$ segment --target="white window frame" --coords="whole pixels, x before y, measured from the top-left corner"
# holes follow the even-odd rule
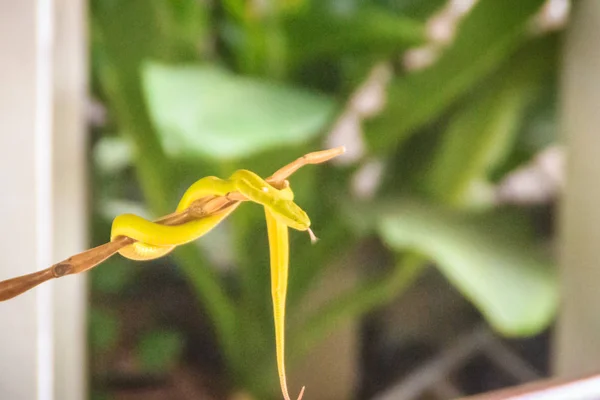
[[[0,218],[3,222],[4,233],[0,246],[0,281],[42,269],[85,248],[87,243],[85,183],[86,168],[86,135],[84,117],[87,65],[85,17],[86,3],[82,0],[0,1],[0,88],[0,199]],[[86,398],[85,317],[86,292],[84,278],[73,276],[44,284],[28,293],[0,304],[0,398],[15,400],[73,400]]]

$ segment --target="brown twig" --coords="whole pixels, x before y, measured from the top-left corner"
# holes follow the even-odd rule
[[[98,265],[116,253],[122,248],[135,242],[128,237],[120,236],[109,242],[70,257],[46,269],[0,282],[0,301],[7,300],[19,295],[48,280],[72,274],[84,272]],[[225,196],[211,196],[197,200],[187,209],[177,213],[170,214],[159,219],[155,222],[166,225],[179,225],[198,219],[217,214],[238,206],[240,202],[248,200],[238,192],[233,192]],[[286,187],[288,183],[286,179],[304,165],[323,163],[345,152],[343,146],[332,149],[310,153],[281,168],[265,180],[270,184],[279,189]]]

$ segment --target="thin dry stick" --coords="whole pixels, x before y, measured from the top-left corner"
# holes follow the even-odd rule
[[[4,301],[19,295],[48,280],[86,271],[98,265],[116,253],[122,248],[135,242],[129,237],[120,236],[109,242],[70,257],[46,269],[0,282],[0,301]],[[247,200],[243,195],[237,192],[233,192],[225,196],[210,196],[195,201],[185,210],[165,216],[155,222],[166,225],[179,225],[198,219],[217,214],[238,206],[243,201]],[[289,185],[286,179],[301,167],[305,165],[323,163],[345,152],[344,146],[332,149],[310,153],[281,168],[265,180],[271,185],[280,189]]]

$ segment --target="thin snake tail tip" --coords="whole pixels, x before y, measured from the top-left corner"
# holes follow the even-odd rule
[[[305,390],[305,386],[303,386],[300,392],[297,400],[301,400],[303,397],[303,395]]]

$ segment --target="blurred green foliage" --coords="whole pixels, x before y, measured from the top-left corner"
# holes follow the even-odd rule
[[[333,116],[334,102],[327,97],[293,87],[249,78],[240,78],[224,70],[206,66],[182,67],[148,64],[144,72],[144,85],[150,113],[163,147],[171,158],[185,157],[206,159],[218,162],[249,157],[267,150],[304,143],[316,136]]]
[[[138,357],[143,371],[153,373],[163,372],[175,366],[181,354],[183,346],[183,339],[181,333],[176,331],[160,330],[155,330],[147,333],[140,339],[137,349]]]
[[[529,208],[499,207],[494,200],[494,185],[509,172],[555,139],[539,136],[539,121],[554,121],[553,103],[547,99],[555,90],[559,33],[532,35],[529,24],[544,2],[540,0],[479,0],[458,26],[455,38],[446,45],[438,45],[439,58],[426,68],[409,71],[398,62],[406,50],[429,43],[425,22],[446,3],[441,0],[229,0],[206,2],[191,0],[92,0],[92,71],[94,94],[108,107],[107,122],[99,129],[94,151],[96,167],[95,238],[100,243],[109,237],[110,221],[127,203],[153,217],[170,213],[186,186],[206,175],[225,176],[242,167],[266,175],[302,154],[322,148],[329,130],[374,66],[387,61],[394,70],[383,111],[363,124],[367,154],[349,165],[307,167],[292,178],[298,203],[306,209],[321,240],[317,246],[292,238],[289,307],[291,323],[288,349],[295,360],[347,319],[358,318],[396,297],[431,262],[478,308],[496,330],[511,336],[530,335],[547,327],[555,312],[558,294],[553,264],[541,255]],[[177,249],[172,258],[191,283],[215,330],[231,388],[242,389],[264,399],[277,392],[270,297],[266,231],[261,211],[250,205],[241,207],[218,233],[226,241],[212,241],[235,267],[233,274],[218,270],[219,260],[206,247],[190,245]],[[357,285],[301,320],[292,316],[322,272],[367,239],[376,237],[385,245],[386,253],[377,261],[381,276],[373,276],[373,265],[361,265],[365,277]],[[179,334],[150,332],[140,340],[138,351],[146,369],[156,372],[173,363],[181,351]],[[385,170],[377,192],[371,200],[359,200],[351,191],[351,180],[363,165],[374,158],[382,161]],[[94,288],[103,294],[120,290],[134,275],[122,273],[132,262],[115,260],[94,278]],[[95,340],[102,348],[113,341],[117,324],[104,313],[93,312],[91,322]]]

